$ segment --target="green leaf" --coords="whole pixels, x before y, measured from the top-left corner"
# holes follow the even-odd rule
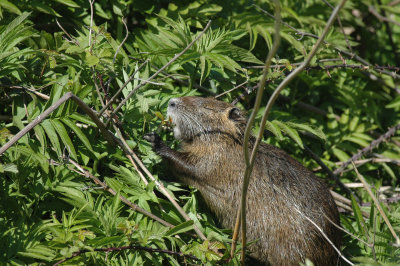
[[[58,156],[60,157],[62,156],[62,152],[58,137],[56,132],[51,122],[50,123],[50,119],[47,119],[42,122],[42,126],[46,133],[50,141]]]
[[[99,58],[97,56],[93,55],[88,52],[86,54],[86,64],[90,67],[98,64],[99,62]]]
[[[190,221],[186,221],[178,225],[173,228],[172,228],[165,233],[165,236],[170,236],[179,234],[193,229],[193,224],[194,224],[193,220],[188,220]]]
[[[391,102],[385,106],[386,108],[390,108],[394,109],[400,107],[400,96],[397,97]]]
[[[305,124],[296,123],[292,122],[287,122],[286,124],[291,127],[296,129],[303,130],[305,131],[313,134],[319,138],[323,140],[326,140],[326,136],[321,129],[312,127],[312,126]]]
[[[266,123],[266,129],[272,133],[275,137],[277,137],[278,140],[281,141],[283,140],[283,136],[281,132],[280,127],[272,122],[268,121]]]
[[[77,160],[77,157],[75,149],[69,136],[65,128],[62,123],[58,120],[56,119],[52,119],[54,120],[50,120],[53,126],[64,144],[67,149],[68,154],[70,154],[73,159]]]
[[[60,3],[68,6],[73,7],[79,8],[81,6],[79,5],[73,1],[71,0],[54,0]]]
[[[335,156],[341,161],[343,162],[348,160],[351,157],[348,155],[343,151],[337,148],[333,148],[332,151]]]
[[[12,13],[14,13],[18,15],[21,15],[22,13],[18,7],[12,3],[6,0],[0,0],[0,6]]]
[[[363,218],[362,213],[358,205],[358,204],[353,195],[350,195],[351,203],[352,203],[352,207],[357,224],[359,228],[359,232],[361,232],[365,234],[365,236],[367,236],[367,232],[365,226]]]
[[[94,153],[94,152],[91,145],[89,140],[79,127],[72,121],[69,119],[65,117],[61,119],[62,122],[71,129],[72,129],[77,136],[82,142],[85,146],[90,152]]]
[[[276,120],[274,120],[273,123],[275,124],[284,132],[298,144],[302,149],[304,148],[303,145],[302,141],[297,131],[290,127],[286,124],[280,121]]]

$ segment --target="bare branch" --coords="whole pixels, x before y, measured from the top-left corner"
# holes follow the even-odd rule
[[[54,266],[58,265],[67,261],[82,254],[90,252],[114,252],[126,250],[139,250],[148,252],[153,253],[162,253],[180,257],[189,258],[198,261],[200,260],[196,257],[192,255],[184,254],[182,252],[178,252],[169,250],[157,249],[147,247],[139,246],[123,246],[123,247],[101,248],[96,248],[92,250],[81,250],[73,253],[70,257],[63,259],[59,261],[52,265]]]
[[[126,34],[123,40],[119,45],[118,48],[117,48],[113,58],[113,63],[114,65],[117,56],[119,52],[119,51],[124,43],[125,43],[129,35],[129,31],[126,23],[126,20],[123,16],[122,19],[121,19],[125,27],[126,33]]]
[[[364,155],[369,153],[381,143],[392,137],[396,132],[398,130],[400,130],[400,124],[397,125],[389,129],[386,133],[382,135],[377,139],[371,142],[370,145],[364,148],[359,152],[353,155],[350,159],[343,163],[340,167],[334,171],[334,174],[337,175],[343,172],[345,168],[353,162],[358,160]]]
[[[400,23],[396,21],[390,19],[384,16],[383,16],[380,14],[378,12],[375,8],[374,6],[369,6],[368,10],[370,10],[368,11],[380,20],[380,21],[384,21],[389,22],[398,26],[400,26]]]
[[[344,260],[350,265],[354,265],[353,263],[349,261],[346,257],[344,257],[340,251],[332,242],[322,229],[321,227],[317,225],[314,221],[304,214],[299,210],[295,207],[294,208],[295,210],[306,219],[313,225],[317,228],[317,229],[323,236],[328,242],[335,250],[343,260]]]

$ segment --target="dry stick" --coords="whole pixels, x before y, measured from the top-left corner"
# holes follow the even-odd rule
[[[56,22],[57,24],[64,33],[68,36],[70,40],[67,40],[67,41],[75,43],[78,47],[79,46],[79,42],[68,33],[61,25],[58,21],[56,17]]]
[[[187,51],[206,31],[210,26],[211,24],[211,20],[209,20],[207,24],[200,34],[190,43],[189,42],[188,46],[179,53],[174,56],[169,62],[162,67],[149,78],[146,80],[142,82],[129,93],[125,99],[121,101],[121,102],[115,109],[111,114],[112,115],[120,110],[123,105],[127,102],[138,89],[145,85],[151,80],[153,79],[165,69],[169,66]],[[113,97],[105,107],[100,112],[100,113],[111,104],[114,97]],[[106,123],[106,127],[110,121],[110,117]]]
[[[95,1],[96,0],[88,0],[90,5],[90,21],[89,34],[89,38],[88,43],[90,54],[92,51],[92,36],[91,38],[92,34],[93,20],[93,5]]]
[[[253,110],[247,123],[244,135],[244,143],[243,147],[244,151],[244,157],[246,166],[244,176],[240,204],[237,213],[234,232],[232,239],[232,247],[231,256],[232,258],[236,247],[236,242],[238,237],[240,226],[241,225],[242,250],[241,253],[241,265],[245,265],[246,237],[246,198],[250,177],[254,162],[249,158],[249,140],[253,124],[261,103],[265,85],[267,80],[267,75],[270,70],[270,64],[279,47],[281,37],[280,32],[281,24],[280,20],[281,12],[279,0],[274,0],[275,11],[275,15],[279,19],[275,22],[274,35],[274,42],[271,49],[268,54],[265,62],[265,66],[258,90]],[[253,151],[257,148],[254,145]],[[261,127],[259,131],[263,131]]]
[[[123,40],[117,48],[113,58],[113,64],[114,64],[118,53],[122,46],[126,41],[129,35],[129,31],[126,23],[126,19],[123,17],[122,16],[122,21],[125,27],[126,33],[126,34]]]
[[[372,64],[371,64],[364,59],[357,55],[357,54],[346,51],[339,48],[325,41],[324,40],[324,44],[327,44],[338,52],[342,54],[344,54],[354,60],[358,61],[363,64],[368,66],[372,66]],[[297,33],[298,35],[311,37],[318,40],[318,36],[314,34],[306,32],[303,32],[295,28],[287,23],[283,21],[281,22],[287,27],[291,29]],[[395,73],[383,70],[380,72],[392,77],[396,79],[400,79],[400,75],[399,75]],[[276,18],[271,14],[265,10],[256,5],[253,5],[267,15],[276,20]]]
[[[104,125],[99,119],[91,108],[86,105],[83,101],[76,96],[70,92],[69,92],[64,95],[55,103],[38,116],[23,129],[16,134],[13,138],[0,148],[0,155],[4,153],[8,149],[23,136],[27,133],[34,127],[42,121],[48,116],[63,103],[70,99],[74,100],[92,119],[95,122],[99,129],[110,144],[114,144],[114,141],[111,135],[107,130]]]
[[[218,98],[235,90],[241,87],[249,82],[249,80],[246,80],[246,81],[238,85],[233,88],[226,91],[218,95],[214,96],[214,98]]]
[[[48,95],[44,94],[32,89],[25,87],[21,86],[17,86],[11,85],[0,84],[0,87],[4,87],[12,89],[22,89],[32,93],[41,98],[47,100],[49,100],[50,97]],[[43,88],[42,86],[41,88]]]
[[[350,200],[331,190],[330,192],[334,199],[337,206],[342,208],[350,212],[353,212],[352,206]],[[370,214],[368,212],[362,211],[361,212],[363,217],[368,218],[370,217]]]
[[[400,3],[400,0],[395,0],[387,4],[389,6],[394,6]]]
[[[302,216],[307,219],[310,223],[314,225],[317,229],[323,236],[328,242],[335,250],[343,260],[347,262],[348,264],[353,265],[354,265],[353,263],[349,261],[346,257],[345,258],[337,247],[336,247],[325,233],[321,227],[317,225],[314,221],[304,214],[299,210],[295,207],[293,208]]]
[[[398,130],[400,130],[400,124],[397,125],[389,129],[386,133],[382,135],[377,139],[373,141],[372,141],[370,145],[364,148],[356,154],[351,157],[350,159],[345,162],[337,169],[333,172],[336,176],[337,175],[343,172],[345,168],[353,162],[358,160],[364,155],[369,153],[381,143],[392,137],[396,132]]]
[[[400,166],[400,160],[393,159],[387,158],[367,158],[369,159],[364,159],[353,161],[356,165],[356,166],[360,166],[365,164],[368,163],[391,163]],[[313,168],[313,171],[318,171],[322,169],[321,165],[320,167]],[[344,162],[337,162],[334,164],[338,166],[343,165]],[[345,172],[349,170],[351,171],[351,169],[346,170],[342,171]]]
[[[169,223],[149,212],[137,205],[133,203],[126,198],[120,195],[119,197],[122,202],[129,206],[132,210],[137,211],[145,215],[166,226],[172,228],[175,226]],[[93,180],[93,182],[99,185],[106,191],[107,191],[113,195],[117,195],[117,192],[111,188],[106,184],[99,179],[93,175],[88,171],[83,169],[79,164],[71,159],[69,159],[68,162],[74,165],[80,172],[80,174]]]
[[[258,135],[254,144],[250,159],[246,158],[246,167],[243,185],[242,200],[241,204],[242,210],[245,210],[246,205],[245,204],[246,198],[245,198],[250,176],[255,160],[256,153],[259,145],[263,136],[265,126],[268,116],[273,104],[284,87],[307,66],[313,57],[316,53],[323,40],[327,34],[337,15],[339,11],[347,0],[341,0],[341,2],[336,6],[331,15],[321,35],[318,39],[311,52],[307,56],[304,62],[297,68],[286,77],[279,85],[269,99],[264,112],[260,126],[260,129]],[[245,212],[246,211],[242,211],[242,238],[245,238],[245,218],[243,219]],[[248,152],[245,148],[245,157]],[[246,129],[246,132],[250,130],[251,129]],[[244,263],[244,258],[241,262]],[[247,166],[247,161],[249,163]],[[280,21],[280,18],[277,20]]]
[[[122,145],[121,146],[125,147],[127,151],[125,152],[125,150],[123,149],[125,153],[129,160],[130,160],[136,171],[140,176],[140,177],[145,185],[147,186],[148,184],[148,182],[146,178],[140,170],[134,160],[132,156],[132,154],[134,154],[133,150],[130,148],[122,134],[118,128],[114,124],[114,128],[117,133]]]
[[[61,260],[54,264],[52,265],[54,266],[58,265],[75,257],[85,253],[97,251],[98,252],[111,252],[127,250],[137,250],[146,251],[152,253],[162,253],[181,257],[193,259],[197,261],[200,261],[200,259],[192,255],[184,254],[182,252],[178,252],[169,250],[157,249],[147,247],[139,246],[123,246],[123,247],[101,248],[96,248],[92,250],[82,250],[75,252],[69,257]]]
[[[358,177],[363,184],[368,193],[374,202],[378,210],[382,216],[389,229],[396,241],[396,245],[400,245],[400,240],[393,228],[389,220],[383,210],[379,202],[373,193],[369,185],[364,178],[358,171],[357,168],[353,162],[352,164],[354,169]]]
[[[334,65],[327,65],[323,66],[319,65],[315,65],[306,67],[305,70],[327,70],[339,68],[346,68],[355,69],[368,70],[383,71],[381,70],[396,71],[394,72],[400,71],[400,67],[396,66],[381,66],[377,65],[373,66],[372,65],[354,64],[338,64]],[[263,66],[248,66],[247,69],[256,69],[263,68]],[[290,65],[294,67],[295,67],[301,64],[299,63],[294,63]],[[276,68],[277,67],[285,67],[285,65],[275,65]]]

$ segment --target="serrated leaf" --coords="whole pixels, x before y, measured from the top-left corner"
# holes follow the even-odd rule
[[[52,119],[54,120],[50,120],[50,121],[58,134],[61,140],[64,144],[67,149],[68,154],[70,154],[73,159],[77,160],[77,157],[75,149],[69,136],[68,137],[68,133],[62,123],[56,119]]]
[[[189,220],[182,223],[167,231],[164,236],[170,236],[179,234],[193,229],[193,224],[194,224],[193,220]]]
[[[332,151],[335,156],[341,161],[343,162],[348,160],[350,158],[349,155],[348,155],[343,151],[337,148],[333,148]]]
[[[94,152],[90,143],[90,142],[86,136],[78,126],[68,118],[65,117],[60,120],[71,129],[72,129],[79,139],[80,139],[87,149],[93,153],[95,153]]]
[[[93,55],[88,52],[87,52],[85,57],[86,61],[86,64],[90,67],[98,64],[99,62],[99,58],[97,56]]]
[[[281,141],[283,140],[283,136],[281,132],[280,127],[269,121],[267,121],[266,124],[266,129],[272,133],[275,137],[277,137],[278,140]]]
[[[302,149],[304,148],[303,145],[302,141],[297,131],[290,127],[284,123],[280,121],[276,120],[275,120],[272,122],[279,126],[282,131],[284,132],[299,145]]]
[[[40,124],[36,126],[35,125],[34,130],[35,134],[41,145],[41,148],[43,154],[45,151],[46,140],[45,139],[45,134],[41,125]]]
[[[0,0],[0,6],[12,13],[19,15],[23,14],[22,13],[18,7],[12,3],[6,0]]]
[[[79,8],[81,6],[79,5],[73,1],[71,0],[54,0],[60,3],[68,6],[73,7]]]
[[[52,124],[49,119],[47,119],[42,122],[42,126],[46,133],[50,141],[58,156],[61,157],[62,153],[61,148],[59,141],[58,136]]]
[[[384,107],[388,108],[392,108],[394,109],[400,107],[400,96],[397,97],[391,102]]]
[[[307,132],[311,133],[319,138],[323,140],[326,140],[326,137],[322,130],[318,129],[320,128],[315,128],[309,125],[305,124],[291,122],[287,122],[286,124],[293,128],[306,131]]]
[[[350,195],[350,196],[352,207],[357,224],[360,232],[364,233],[365,235],[367,234],[366,231],[364,222],[363,218],[362,213],[358,205],[358,204],[353,195]]]

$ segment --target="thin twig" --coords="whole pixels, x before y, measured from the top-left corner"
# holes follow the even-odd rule
[[[393,228],[389,220],[383,210],[378,200],[372,192],[372,191],[369,185],[364,178],[358,171],[357,168],[353,162],[352,164],[354,169],[357,175],[357,176],[360,180],[363,183],[364,187],[372,199],[376,206],[378,210],[382,216],[389,229],[396,241],[396,245],[400,245],[400,240]]]
[[[57,24],[63,32],[67,35],[70,40],[67,41],[72,42],[78,46],[79,46],[79,44],[78,40],[77,40],[70,35],[61,25],[58,21],[57,18],[55,19]]]
[[[82,250],[75,252],[69,257],[61,260],[52,265],[56,266],[84,253],[93,252],[114,252],[126,250],[139,250],[148,252],[153,253],[162,253],[180,257],[189,258],[198,261],[200,260],[196,257],[192,255],[184,254],[182,252],[178,252],[169,250],[157,249],[147,247],[139,246],[123,246],[123,247],[101,248],[96,248],[92,250]]]
[[[381,143],[392,137],[396,132],[398,130],[400,130],[400,124],[397,125],[389,129],[386,133],[382,135],[377,139],[371,142],[370,145],[364,148],[360,151],[354,155],[340,166],[339,168],[334,171],[334,174],[337,175],[343,172],[345,168],[353,162],[359,160],[362,156],[367,154],[373,150],[375,148]]]
[[[340,251],[332,242],[322,229],[321,227],[317,225],[314,221],[304,214],[299,210],[295,207],[293,208],[302,216],[306,219],[317,228],[317,229],[323,236],[328,242],[335,250],[343,260],[347,262],[350,265],[354,265],[353,263],[349,261],[346,257],[344,257]]]
[[[353,234],[344,228],[339,225],[338,225],[334,222],[326,215],[324,213],[324,217],[333,225],[340,230],[344,232],[354,238],[366,245],[370,247],[371,249],[373,245],[369,243],[366,242],[357,236]]]
[[[117,48],[113,58],[113,63],[114,65],[117,56],[119,52],[119,51],[124,43],[125,43],[129,35],[129,31],[126,23],[126,20],[123,16],[121,19],[125,27],[126,33],[126,34],[123,40],[119,45]]]
[[[211,21],[210,19],[205,27],[199,34],[196,38],[194,38],[192,42],[188,44],[186,48],[184,48],[181,52],[177,54],[166,64],[162,67],[150,77],[146,80],[142,82],[129,93],[124,100],[121,101],[121,102],[115,109],[111,114],[112,115],[120,110],[123,105],[128,101],[137,90],[148,83],[148,81],[152,80],[153,79],[165,69],[169,66],[181,56],[188,50],[192,47],[195,42],[203,35],[210,26],[211,25]],[[106,123],[107,126],[110,121],[110,117]],[[109,103],[107,104],[112,104],[112,98]]]
[[[380,14],[378,12],[374,7],[375,6],[369,6],[368,11],[369,9],[369,12],[379,19],[381,21],[389,22],[398,26],[400,26],[400,23],[396,21],[390,19],[384,16],[383,16]]]
[[[48,95],[44,94],[32,89],[25,87],[21,86],[11,85],[0,84],[0,87],[4,87],[12,89],[22,89],[32,93],[36,95],[45,100],[49,100],[51,98]]]
[[[90,5],[90,19],[89,36],[88,44],[89,48],[89,51],[92,52],[92,36],[91,38],[92,34],[93,20],[93,5],[95,1],[96,0],[88,0]]]
[[[243,86],[249,82],[249,80],[246,80],[246,81],[236,86],[235,87],[224,92],[215,96],[214,97],[214,98],[218,98],[237,89]]]

